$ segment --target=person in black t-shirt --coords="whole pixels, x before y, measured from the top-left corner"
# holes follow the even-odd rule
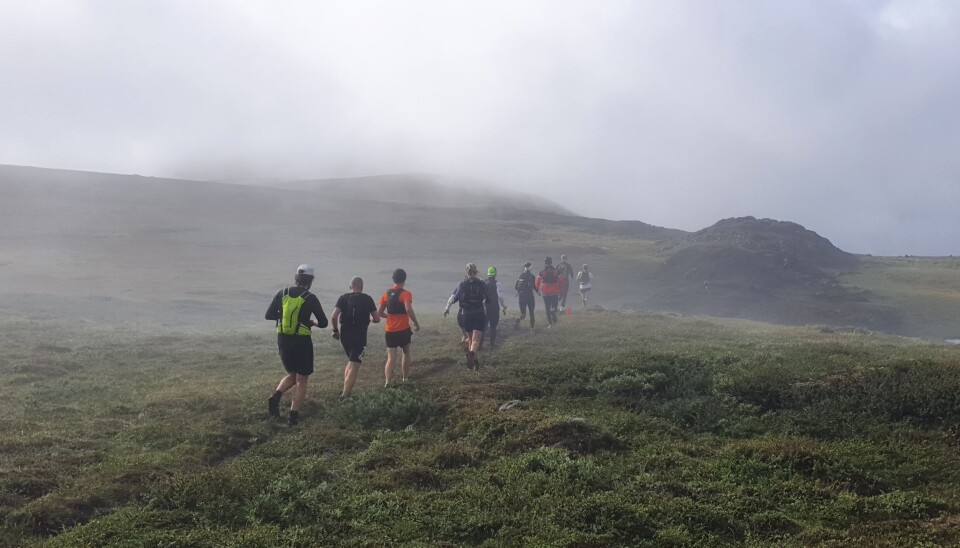
[[[371,297],[363,292],[363,279],[355,276],[350,283],[350,292],[339,297],[332,315],[333,331],[333,337],[340,340],[348,359],[344,374],[344,383],[341,401],[350,397],[362,359],[367,342],[367,332],[370,322],[379,323],[380,318],[377,312],[377,305]],[[340,328],[336,327],[339,318]]]
[[[299,423],[299,412],[306,394],[309,377],[314,371],[314,352],[310,328],[314,327],[327,328],[328,322],[317,296],[309,292],[314,278],[314,269],[307,265],[301,265],[298,269],[295,278],[295,286],[279,291],[273,299],[265,315],[266,320],[277,321],[278,345],[280,358],[287,375],[281,379],[274,394],[268,399],[268,413],[275,418],[280,416],[279,404],[283,393],[296,386],[289,416],[289,424],[293,426]]]

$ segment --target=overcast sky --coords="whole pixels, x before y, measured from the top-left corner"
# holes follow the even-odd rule
[[[193,178],[252,177],[309,178],[407,172],[425,172],[480,179],[549,197],[579,213],[695,230],[725,217],[747,215],[798,221],[850,251],[880,254],[960,254],[960,2],[949,0],[714,1],[448,1],[321,2],[0,0],[0,163]]]

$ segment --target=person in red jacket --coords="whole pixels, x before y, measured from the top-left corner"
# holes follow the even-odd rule
[[[560,274],[552,263],[552,258],[548,256],[545,259],[544,267],[536,279],[536,285],[542,295],[545,306],[548,323],[548,328],[557,323],[557,313],[561,288]]]

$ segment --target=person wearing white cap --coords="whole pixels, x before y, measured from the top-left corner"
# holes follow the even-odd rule
[[[314,268],[306,264],[298,266],[294,286],[279,291],[272,301],[265,315],[266,320],[276,321],[277,326],[279,355],[287,375],[282,378],[273,394],[268,400],[268,412],[273,417],[280,417],[280,401],[283,394],[291,388],[295,387],[289,418],[289,424],[294,427],[299,421],[299,412],[306,394],[309,377],[314,371],[313,343],[311,336],[311,327],[326,328],[328,322],[318,298],[309,291],[314,279]]]

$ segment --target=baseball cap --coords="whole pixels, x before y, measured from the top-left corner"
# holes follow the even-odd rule
[[[487,275],[490,276],[495,276],[497,275],[497,271],[496,267],[492,266],[490,266],[487,270]]]
[[[297,274],[303,274],[311,276],[315,276],[315,272],[313,267],[305,264],[301,264],[297,270]]]

